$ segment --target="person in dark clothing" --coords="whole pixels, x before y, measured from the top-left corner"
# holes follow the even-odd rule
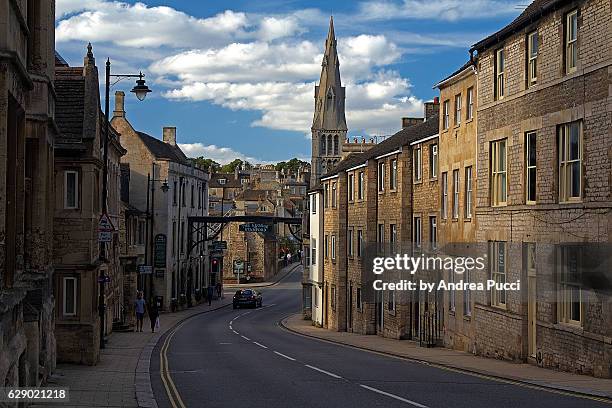
[[[214,291],[214,287],[211,285],[210,284],[207,288],[207,294],[209,307],[211,304]]]
[[[157,323],[159,315],[159,310],[156,300],[152,300],[149,307],[148,314],[150,319],[150,323],[152,334],[153,332],[154,334]]]
[[[222,293],[222,286],[220,282],[217,282],[216,284],[216,288],[217,298],[220,299],[221,299]]]

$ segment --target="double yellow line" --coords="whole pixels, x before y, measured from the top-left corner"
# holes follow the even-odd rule
[[[167,351],[173,336],[184,323],[181,323],[173,329],[167,336],[160,350],[160,370],[161,378],[171,405],[174,408],[186,408],[186,407],[171,377],[169,370],[169,366],[167,356]]]

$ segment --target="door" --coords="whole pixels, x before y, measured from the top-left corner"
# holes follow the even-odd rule
[[[323,326],[327,328],[328,322],[328,302],[329,298],[328,294],[329,290],[328,285],[329,284],[325,283],[324,290],[324,301],[323,320]]]
[[[535,243],[527,243],[527,260],[526,260],[528,284],[528,349],[530,357],[535,357],[537,349],[537,306],[536,285],[537,281],[536,268],[536,258]]]

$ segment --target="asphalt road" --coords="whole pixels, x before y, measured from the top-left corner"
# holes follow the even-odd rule
[[[319,341],[292,334],[278,326],[279,320],[300,310],[302,295],[299,268],[281,283],[272,287],[262,288],[264,307],[259,309],[245,309],[233,310],[229,307],[197,316],[185,322],[167,342],[168,372],[183,405],[174,396],[170,402],[160,371],[160,354],[164,341],[157,344],[151,363],[151,377],[154,393],[160,407],[242,407],[246,408],[305,407],[348,407],[352,408],[389,407],[495,407],[582,408],[610,407],[609,404],[451,371]]]

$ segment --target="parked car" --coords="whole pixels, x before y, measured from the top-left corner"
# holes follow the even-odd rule
[[[244,306],[250,306],[254,308],[261,307],[262,305],[262,295],[258,292],[253,289],[240,289],[236,291],[233,297],[233,308],[235,309]]]

